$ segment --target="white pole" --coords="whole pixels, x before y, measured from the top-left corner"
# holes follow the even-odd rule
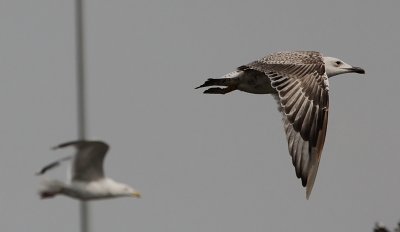
[[[85,88],[85,83],[84,50],[84,36],[83,13],[83,0],[75,0],[76,30],[76,65],[77,87],[77,111],[78,133],[78,139],[82,140],[86,138],[86,114],[85,107],[86,109]],[[80,232],[90,232],[89,221],[89,206],[87,202],[81,201],[80,204]]]

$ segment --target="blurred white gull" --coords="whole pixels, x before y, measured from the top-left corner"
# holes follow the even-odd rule
[[[339,74],[350,73],[359,73],[364,75],[365,71],[361,68],[352,66],[336,58],[330,57],[323,57],[320,52],[310,51],[297,51],[295,52],[279,52],[268,55],[258,60],[242,66],[218,79],[208,79],[204,84],[197,87],[223,86],[226,88],[214,87],[204,90],[204,94],[225,94],[235,90],[256,94],[272,94],[278,103],[282,116],[290,154],[292,158],[292,162],[295,167],[297,177],[302,179],[302,185],[306,187],[306,194],[307,200],[311,193],[316,176],[324,144],[328,120],[329,98],[329,85],[328,78]]]
[[[53,148],[56,149],[72,146],[77,149],[76,155],[65,157],[47,165],[36,174],[41,175],[47,171],[57,166],[63,161],[73,159],[72,170],[72,179],[67,183],[56,180],[44,180],[41,188],[39,191],[41,198],[50,198],[60,194],[81,200],[88,200],[112,198],[128,196],[138,198],[140,197],[140,193],[131,187],[125,184],[117,182],[109,178],[104,176],[103,163],[106,154],[109,148],[107,144],[101,141],[86,141],[82,140],[63,143]]]

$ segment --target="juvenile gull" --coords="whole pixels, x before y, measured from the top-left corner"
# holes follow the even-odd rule
[[[225,94],[235,90],[256,94],[272,94],[278,102],[278,108],[281,113],[290,153],[297,177],[301,178],[302,184],[306,189],[306,199],[310,196],[316,176],[324,144],[327,128],[329,104],[329,85],[328,78],[339,74],[350,73],[359,73],[364,75],[365,71],[361,68],[352,66],[339,59],[331,57],[323,57],[320,52],[310,51],[298,51],[294,52],[279,52],[268,55],[258,60],[242,66],[218,79],[208,79],[204,84],[197,87],[222,86],[226,88],[214,87],[204,90],[204,94]]]
[[[62,158],[45,166],[36,174],[41,175],[47,171],[57,166],[62,162],[68,160],[73,159],[72,168],[72,180],[66,183],[56,180],[47,180],[43,182],[43,185],[39,192],[41,198],[49,198],[61,194],[74,198],[82,200],[87,200],[111,198],[129,196],[139,198],[141,194],[131,187],[125,184],[117,182],[109,178],[104,176],[103,164],[105,156],[109,148],[107,144],[101,141],[87,141],[81,140],[63,143],[53,148],[53,149],[57,149],[72,146],[78,150],[75,155]]]

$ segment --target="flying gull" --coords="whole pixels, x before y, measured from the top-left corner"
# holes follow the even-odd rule
[[[43,185],[39,192],[41,198],[50,198],[60,194],[82,200],[87,200],[111,198],[129,196],[139,198],[141,194],[131,187],[125,184],[117,182],[109,178],[104,176],[103,163],[107,152],[109,148],[107,144],[101,141],[89,141],[81,140],[63,143],[53,148],[56,149],[72,146],[76,148],[78,152],[73,156],[68,156],[51,163],[42,168],[37,174],[40,175],[57,166],[62,162],[73,159],[72,170],[72,180],[66,183],[56,180],[47,180],[43,182]]]
[[[302,184],[306,189],[306,199],[310,196],[316,176],[324,144],[327,128],[329,104],[329,85],[328,78],[339,74],[350,73],[357,73],[364,74],[365,72],[362,68],[352,66],[339,59],[331,57],[324,57],[321,53],[313,51],[298,51],[294,52],[281,52],[270,54],[258,60],[239,67],[234,71],[225,75],[218,79],[208,79],[204,84],[197,87],[223,86],[225,88],[211,87],[204,91],[205,94],[225,94],[237,90],[255,94],[272,94],[278,102],[278,108],[281,113],[290,153],[297,177],[301,178]]]

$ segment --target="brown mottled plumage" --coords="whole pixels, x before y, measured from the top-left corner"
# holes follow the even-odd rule
[[[299,51],[295,52],[280,52],[271,54],[246,65],[240,66],[237,70],[226,75],[219,79],[209,79],[202,85],[196,88],[212,86],[228,86],[224,88],[215,87],[207,89],[204,93],[225,94],[234,90],[240,90],[246,92],[260,94],[273,94],[279,105],[279,110],[281,111],[290,154],[295,168],[297,177],[302,179],[302,185],[306,187],[306,198],[310,196],[318,169],[327,129],[329,102],[329,86],[328,77],[348,72],[364,73],[363,69],[351,66],[336,58],[322,56],[319,52],[311,51]]]

